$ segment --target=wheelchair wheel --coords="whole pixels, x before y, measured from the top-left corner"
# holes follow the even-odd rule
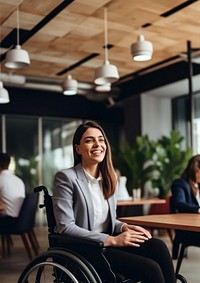
[[[101,279],[95,270],[88,261],[78,255],[66,250],[54,249],[47,251],[35,258],[24,270],[19,278],[18,283],[77,283],[81,282],[86,283],[102,283]]]
[[[176,280],[179,280],[175,282],[181,281],[179,282],[183,283],[187,283],[187,282],[186,278],[179,274],[176,274]]]

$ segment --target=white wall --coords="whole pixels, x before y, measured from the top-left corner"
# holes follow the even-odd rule
[[[164,135],[169,137],[169,134],[172,128],[172,123],[171,104],[171,100],[172,99],[164,97],[166,98],[159,97],[144,93],[144,94],[141,95],[141,119],[142,135],[147,134],[148,134],[149,138],[153,140],[157,140],[159,138]]]

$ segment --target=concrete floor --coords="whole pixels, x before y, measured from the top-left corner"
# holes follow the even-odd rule
[[[12,248],[11,255],[6,258],[1,260],[0,265],[0,283],[16,283],[22,271],[29,261],[28,257],[24,248],[20,236],[13,236],[14,247]],[[188,250],[188,258],[183,260],[180,272],[183,276],[185,276],[189,283],[199,283],[200,281],[199,276],[200,278],[200,273],[199,269],[200,263],[200,249],[195,247],[190,247]],[[35,229],[38,240],[40,244],[40,252],[44,251],[48,248],[47,235],[47,227],[39,227]],[[171,251],[171,243],[167,234],[162,232],[162,235],[155,235],[164,240]],[[177,263],[174,261],[174,265]]]

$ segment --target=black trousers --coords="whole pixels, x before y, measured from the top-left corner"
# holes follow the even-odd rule
[[[173,283],[176,281],[175,278],[174,269],[172,261],[171,256],[167,247],[163,241],[159,239],[153,238],[145,242],[138,248],[134,247],[118,248],[109,248],[106,256],[111,265],[114,272],[120,273],[132,279],[132,278],[142,282],[143,283]]]
[[[161,240],[156,238],[152,238],[142,244],[139,248],[133,247],[117,248],[111,247],[107,247],[105,253],[103,253],[103,257],[105,257],[109,263],[114,273],[118,273],[123,275],[128,278],[140,281],[143,283],[172,283],[176,282],[175,277],[174,269],[170,253],[165,243]],[[94,248],[86,248],[82,246],[82,249],[79,246],[78,253],[83,255],[95,268],[100,276],[108,279],[108,274],[111,273],[106,271],[107,268],[104,261]]]

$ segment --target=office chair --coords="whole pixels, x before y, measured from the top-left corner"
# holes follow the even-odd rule
[[[31,282],[38,283],[45,282],[68,283],[136,283],[136,280],[127,278],[121,274],[117,274],[113,272],[110,265],[105,256],[106,250],[102,241],[94,240],[82,239],[59,234],[54,232],[55,222],[52,203],[52,199],[48,192],[47,188],[43,186],[39,186],[33,190],[37,193],[43,190],[44,194],[44,204],[40,204],[39,208],[45,208],[46,212],[48,228],[48,236],[49,246],[48,250],[38,256],[29,263],[20,276],[18,283],[24,283]],[[91,262],[84,257],[84,253],[95,255],[95,266],[91,264]],[[181,283],[187,283],[186,279],[178,273],[177,278]]]
[[[185,237],[184,231],[179,230],[175,230],[175,235],[172,244],[172,259],[177,259],[177,262],[175,270],[176,273],[179,273],[182,262],[184,258],[187,258],[187,253],[188,247],[193,246],[200,247],[200,242],[195,240],[195,239]],[[173,198],[171,195],[170,200],[170,212],[173,213],[179,213],[176,209],[173,202]]]
[[[28,194],[27,194],[24,200],[18,217],[17,218],[13,218],[12,225],[8,225],[7,227],[0,228],[1,239],[2,245],[2,251],[3,257],[10,253],[10,248],[13,244],[12,242],[11,235],[20,235],[21,237],[27,253],[30,260],[34,258],[32,254],[31,249],[32,248],[36,256],[38,254],[38,250],[39,246],[36,236],[34,232],[35,216],[38,204],[38,197],[39,195],[34,193],[30,193]]]

